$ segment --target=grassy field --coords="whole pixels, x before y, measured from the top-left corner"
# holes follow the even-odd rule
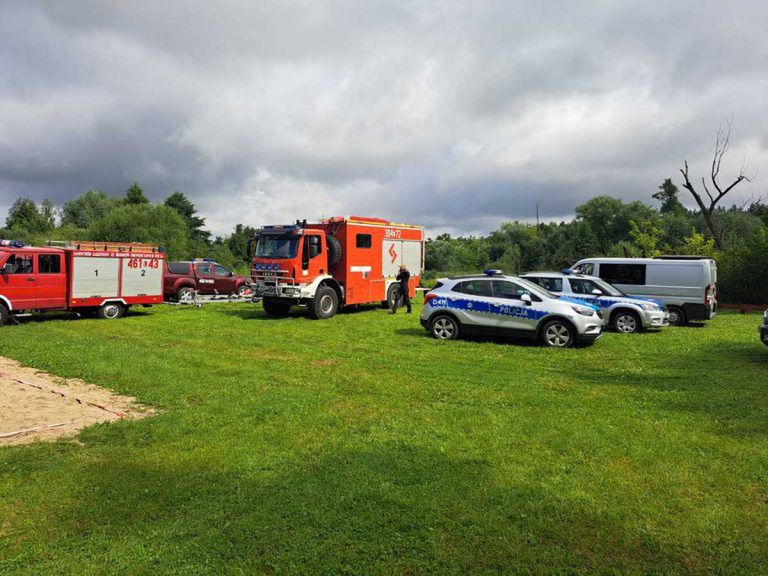
[[[722,315],[709,325],[631,336],[609,334],[589,349],[550,350],[511,341],[434,342],[419,326],[417,314],[391,316],[378,309],[344,314],[322,323],[300,317],[269,321],[259,307],[245,304],[190,308],[156,307],[114,323],[95,320],[50,320],[1,329],[0,354],[61,375],[80,378],[135,397],[163,411],[151,419],[90,427],[74,441],[0,449],[0,573],[161,573],[432,574],[514,572],[765,573],[768,559],[768,349],[757,340],[758,316]]]

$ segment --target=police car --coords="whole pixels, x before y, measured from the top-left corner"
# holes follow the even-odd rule
[[[520,276],[537,284],[555,294],[575,298],[600,307],[606,319],[607,325],[621,333],[632,333],[651,328],[659,328],[669,325],[669,313],[661,301],[628,296],[607,282],[599,278],[564,271],[560,273],[554,272],[534,272],[526,273]]]
[[[449,340],[468,334],[488,334],[520,336],[536,339],[546,346],[563,348],[581,344],[591,344],[602,335],[604,327],[603,317],[599,307],[568,297],[558,297],[540,286],[522,278],[504,275],[499,271],[487,271],[483,274],[440,279],[425,296],[420,322],[436,339]]]

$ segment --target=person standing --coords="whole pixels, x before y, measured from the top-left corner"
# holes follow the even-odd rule
[[[393,303],[391,313],[395,314],[400,305],[400,300],[406,307],[408,315],[412,312],[409,294],[409,289],[410,273],[404,264],[400,266],[399,272],[396,278],[400,286]]]

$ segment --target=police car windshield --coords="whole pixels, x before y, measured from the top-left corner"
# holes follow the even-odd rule
[[[279,235],[266,234],[259,236],[254,253],[254,257],[261,258],[275,258],[282,259],[293,258],[297,255],[299,240],[300,236],[286,235]]]
[[[610,284],[600,279],[596,278],[592,278],[592,282],[599,286],[602,291],[606,294],[612,296],[625,296],[627,295]]]
[[[519,282],[523,286],[535,294],[548,298],[552,299],[556,299],[559,297],[540,286],[523,278],[517,278],[515,282]]]

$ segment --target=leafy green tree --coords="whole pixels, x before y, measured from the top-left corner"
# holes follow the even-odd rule
[[[661,202],[660,212],[663,214],[678,214],[686,211],[678,197],[679,190],[677,186],[673,183],[671,179],[667,178],[659,187],[659,191],[652,195],[653,198]]]
[[[209,242],[211,233],[203,229],[205,223],[205,219],[197,215],[197,211],[194,205],[181,191],[176,191],[165,200],[164,204],[178,212],[186,222],[189,233],[190,240],[196,244]]]
[[[99,190],[88,190],[76,199],[66,202],[63,207],[61,221],[62,226],[81,228],[87,228],[95,221],[105,217],[108,213],[118,205],[118,200],[111,198],[104,192]]]
[[[715,242],[713,238],[707,238],[704,233],[697,232],[695,229],[691,229],[690,235],[685,237],[678,253],[684,255],[697,255],[710,257],[714,258],[717,254],[715,247]]]
[[[635,221],[630,221],[631,227],[629,234],[635,244],[643,257],[651,258],[657,256],[661,253],[658,247],[659,240],[662,230],[649,221],[642,222],[638,225]]]
[[[103,218],[92,223],[88,230],[89,239],[100,241],[156,243],[164,247],[171,259],[176,259],[188,257],[188,239],[186,223],[180,215],[173,209],[162,205],[156,206],[146,203],[139,204],[124,204],[111,211]]]
[[[43,200],[39,209],[35,202],[28,198],[18,198],[13,204],[10,209],[6,221],[6,225],[7,229],[32,234],[44,233],[55,228],[56,212],[51,200]]]
[[[142,189],[138,183],[134,182],[128,189],[125,194],[124,203],[131,205],[148,204],[149,202]]]

